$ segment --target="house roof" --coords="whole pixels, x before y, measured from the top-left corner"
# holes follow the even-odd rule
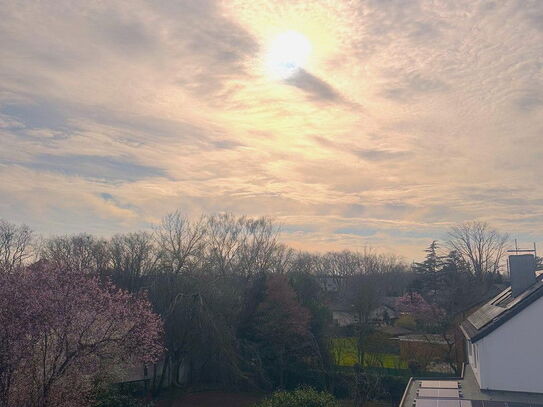
[[[386,334],[392,335],[397,337],[401,335],[406,335],[412,333],[412,330],[405,328],[397,326],[391,325],[393,326],[387,326],[379,327],[377,330]]]
[[[429,344],[447,345],[448,343],[447,341],[451,342],[453,339],[448,335],[446,339],[440,334],[408,334],[404,335],[397,336],[399,341],[408,342],[417,342]]]
[[[338,296],[340,297],[330,299],[328,303],[329,309],[333,311],[338,311],[353,312],[353,304],[347,296]],[[374,310],[381,307],[385,307],[392,311],[396,312],[397,310],[395,304],[398,297],[382,297],[376,305]]]
[[[476,311],[465,319],[460,326],[465,336],[473,342],[478,341],[492,332],[507,321],[527,307],[532,303],[543,296],[543,279],[541,275],[534,284],[517,297],[512,297],[511,292],[511,287],[504,290],[482,306]]]
[[[402,297],[392,296],[386,296],[381,299],[381,305],[387,306],[388,307],[393,310],[397,310],[397,300]]]
[[[483,295],[470,301],[464,308],[464,311],[466,311],[483,304],[487,302],[495,297],[509,287],[509,285],[504,283],[493,283],[489,288]]]

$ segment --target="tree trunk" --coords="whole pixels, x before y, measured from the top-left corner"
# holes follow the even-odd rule
[[[161,375],[158,384],[153,390],[152,393],[154,397],[158,396],[163,387],[167,369],[170,364],[170,357],[169,353],[165,356],[164,362],[162,368]],[[156,373],[156,368],[155,371]]]

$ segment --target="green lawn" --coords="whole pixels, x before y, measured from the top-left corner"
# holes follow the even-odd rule
[[[332,338],[332,352],[337,364],[343,366],[352,366],[358,363],[356,340],[357,339],[353,337],[346,338]],[[394,369],[407,369],[408,367],[406,362],[401,360],[398,355],[386,353],[366,353],[364,363],[365,367],[380,367]]]

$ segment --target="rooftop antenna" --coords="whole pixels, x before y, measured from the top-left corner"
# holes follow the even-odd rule
[[[507,253],[515,253],[513,254],[517,255],[520,253],[533,253],[535,258],[537,257],[536,244],[537,243],[533,242],[533,249],[523,249],[518,247],[518,242],[517,238],[514,239],[515,243],[515,248],[513,249],[507,250]],[[508,275],[510,276],[509,258],[508,260],[507,258],[506,266],[507,270],[506,270]]]
[[[536,244],[534,241],[533,245],[533,249],[523,249],[518,247],[518,243],[516,238],[515,241],[515,248],[513,249],[507,250],[508,253],[513,253],[517,254],[522,253],[534,253],[534,257],[536,254]]]

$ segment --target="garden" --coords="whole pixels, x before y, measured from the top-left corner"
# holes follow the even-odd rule
[[[349,367],[359,363],[366,367],[394,369],[409,369],[406,361],[400,359],[399,354],[380,352],[365,352],[364,354],[363,363],[360,363],[357,345],[357,338],[353,337],[337,337],[332,339],[332,352],[336,365]]]

